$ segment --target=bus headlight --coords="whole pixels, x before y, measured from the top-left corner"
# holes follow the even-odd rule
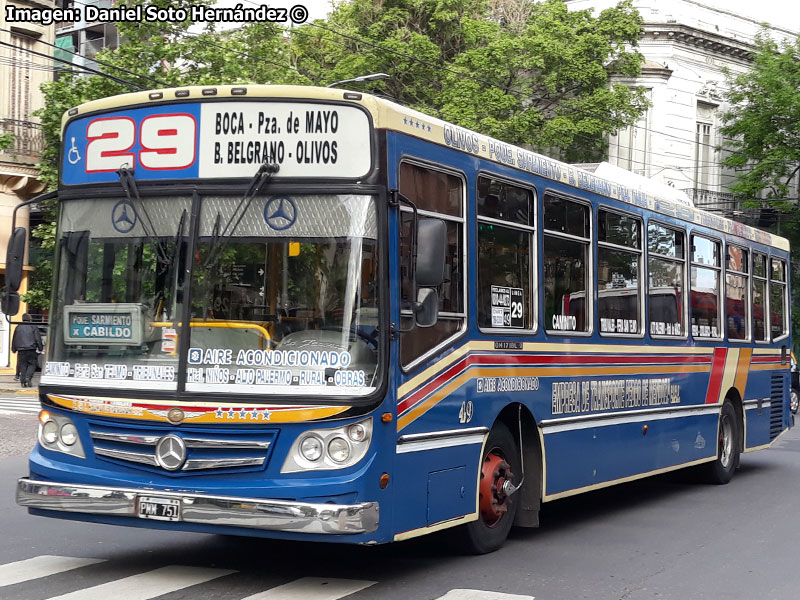
[[[372,426],[372,417],[358,422],[337,428],[327,429],[316,429],[303,432],[293,443],[281,469],[282,473],[300,472],[310,470],[327,470],[340,469],[354,465],[365,456],[371,442]]]
[[[300,444],[300,452],[303,457],[310,462],[316,462],[322,456],[323,448],[322,441],[315,436],[311,435],[303,438]]]
[[[344,463],[350,457],[350,448],[348,443],[343,437],[335,437],[328,443],[328,455],[335,463]]]
[[[39,416],[38,440],[42,447],[48,450],[60,452],[81,458],[85,458],[85,454],[80,441],[77,428],[69,417],[42,410]]]

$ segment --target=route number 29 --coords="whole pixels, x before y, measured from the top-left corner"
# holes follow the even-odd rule
[[[137,162],[145,169],[158,170],[184,169],[192,165],[195,160],[195,154],[197,125],[194,116],[187,114],[165,114],[145,117],[137,127],[133,119],[126,117],[99,118],[90,122],[87,127],[86,172],[90,173],[114,171],[126,164],[134,168]],[[137,152],[130,151],[138,140],[140,148]]]

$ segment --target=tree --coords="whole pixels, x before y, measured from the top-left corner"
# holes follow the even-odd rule
[[[635,49],[641,32],[641,17],[627,0],[593,18],[591,11],[569,11],[562,0],[527,1],[519,0],[389,0],[379,3],[363,0],[339,4],[326,23],[305,26],[292,36],[299,70],[317,85],[372,72],[389,72],[391,80],[374,83],[372,88],[406,105],[433,113],[459,125],[517,144],[570,160],[597,160],[604,150],[606,134],[632,123],[647,105],[643,91],[612,82],[615,76],[638,76],[643,58]]]
[[[723,94],[730,107],[722,114],[723,126],[720,130],[725,138],[725,148],[732,153],[723,160],[724,164],[737,170],[737,181],[729,186],[732,192],[757,206],[763,198],[775,209],[791,208],[787,200],[790,183],[800,168],[800,62],[797,57],[800,53],[800,37],[792,43],[785,42],[780,45],[769,36],[768,30],[764,29],[756,36],[754,61],[750,70],[737,76],[728,75],[728,90]]]

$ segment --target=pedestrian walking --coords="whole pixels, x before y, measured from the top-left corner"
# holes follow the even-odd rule
[[[43,349],[43,345],[39,329],[31,321],[31,316],[25,312],[22,317],[23,323],[17,326],[14,332],[12,340],[12,351],[17,353],[17,359],[19,367],[20,379],[22,387],[31,387],[31,382],[37,366],[37,356]]]

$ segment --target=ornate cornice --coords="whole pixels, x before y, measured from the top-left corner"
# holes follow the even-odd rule
[[[734,58],[749,62],[752,61],[755,48],[751,43],[735,39],[715,33],[685,25],[676,23],[644,23],[644,31],[641,41],[645,43],[660,42],[658,43],[671,42],[689,48],[697,48],[705,52]]]

